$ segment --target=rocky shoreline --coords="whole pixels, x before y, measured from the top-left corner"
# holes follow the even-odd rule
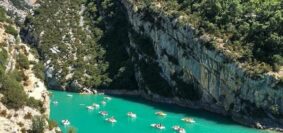
[[[166,98],[155,94],[147,95],[145,92],[136,90],[137,91],[119,90],[107,90],[103,89],[105,90],[98,90],[98,93],[103,93],[111,95],[128,96],[139,96],[147,100],[159,103],[172,104],[180,106],[185,108],[196,109],[203,109],[210,112],[220,114],[224,116],[227,116],[232,118],[232,120],[242,125],[254,128],[265,130],[269,130],[274,131],[283,132],[283,125],[275,124],[271,122],[271,123],[265,122],[269,120],[257,119],[255,119],[248,117],[243,116],[239,114],[234,113],[233,115],[230,113],[225,112],[222,108],[215,106],[212,107],[209,105],[198,103],[184,102],[183,100],[176,98]]]

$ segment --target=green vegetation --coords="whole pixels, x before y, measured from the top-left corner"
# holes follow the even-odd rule
[[[44,80],[44,76],[45,78],[44,73],[44,66],[42,62],[37,62],[39,63],[35,63],[32,69],[33,69],[33,71],[36,77],[42,80]]]
[[[32,128],[31,133],[43,133],[44,129],[45,125],[46,126],[45,122],[45,118],[39,116],[35,116],[32,120]]]
[[[20,108],[26,105],[32,107],[39,109],[37,110],[42,110],[42,102],[33,98],[28,98],[25,92],[24,93],[23,87],[20,82],[27,80],[28,76],[27,78],[21,69],[28,69],[29,67],[29,62],[27,58],[24,54],[21,53],[16,56],[17,65],[16,69],[5,72],[6,71],[6,67],[8,55],[7,51],[3,48],[1,48],[0,51],[0,82],[1,86],[0,87],[0,91],[4,96],[1,102],[7,106],[9,108],[19,109]]]
[[[21,53],[17,56],[17,60],[16,58],[18,64],[20,68],[29,69],[29,61],[26,55],[25,55]]]
[[[128,25],[127,19],[123,12],[121,12],[122,8],[116,5],[120,3],[114,0],[103,0],[99,1],[93,0],[71,0],[73,1],[63,0],[59,1],[53,0],[43,0],[39,1],[42,6],[35,11],[35,15],[27,17],[24,29],[34,35],[35,40],[40,40],[40,42],[36,42],[35,45],[44,62],[50,60],[56,72],[56,76],[60,77],[60,83],[63,84],[70,83],[75,80],[84,87],[93,88],[121,88],[121,84],[125,88],[135,89],[136,85],[134,81],[134,77],[133,68],[125,46],[129,44],[127,31]],[[43,71],[43,67],[41,64],[37,64],[33,69],[42,80],[44,76],[40,71]],[[78,13],[81,11],[83,4],[86,8],[82,14]],[[98,10],[98,8],[104,11],[102,16]],[[33,25],[35,29],[28,29],[29,25]]]
[[[5,10],[1,7],[0,8],[0,22],[5,22],[7,19]]]
[[[35,10],[35,16],[27,18],[26,25],[34,25],[35,29],[33,33],[35,35],[39,35],[44,30],[44,34],[39,38],[39,36],[35,36],[40,39],[40,43],[36,45],[41,57],[44,57],[44,61],[51,60],[51,62],[54,66],[55,71],[58,72],[56,76],[60,76],[61,84],[65,84],[66,82],[70,82],[76,80],[85,87],[98,87],[106,84],[110,81],[107,75],[108,75],[106,71],[108,67],[108,63],[104,61],[105,50],[100,46],[98,41],[101,37],[103,33],[99,28],[92,29],[97,32],[91,32],[85,27],[89,26],[87,24],[83,25],[80,21],[80,14],[78,13],[81,9],[81,5],[83,4],[83,0],[74,0],[70,1],[66,0],[56,1],[58,0],[51,0],[49,3],[48,0],[42,0],[38,2],[43,6]],[[33,70],[38,72],[43,70],[43,65],[37,64]],[[43,79],[43,73],[38,73],[37,76]],[[73,74],[69,79],[64,78],[69,74]]]
[[[18,32],[13,26],[9,25],[4,25],[5,31],[5,32],[14,36],[15,37],[19,36],[18,35]]]
[[[27,98],[27,97],[21,85],[20,86],[20,82],[22,79],[18,70],[15,70],[11,72],[7,73],[5,72],[8,55],[7,51],[5,49],[1,48],[0,51],[0,57],[1,61],[0,66],[0,85],[1,83],[0,92],[4,95],[4,99],[3,97],[2,101],[8,108],[15,108],[17,109],[25,105]]]
[[[53,130],[51,129],[58,127],[58,123],[54,120],[49,119],[48,122],[48,126],[49,130]]]
[[[222,0],[153,0],[151,1],[143,1],[135,2],[143,12],[148,12],[145,20],[154,22],[158,24],[158,19],[151,19],[150,14],[156,14],[154,18],[158,18],[161,10],[161,14],[165,14],[172,18],[171,20],[178,19],[178,27],[190,24],[196,29],[196,33],[200,35],[209,34],[213,39],[210,45],[214,45],[216,46],[221,43],[225,43],[224,48],[229,50],[232,52],[222,51],[227,55],[254,68],[257,67],[257,71],[251,73],[261,73],[261,71],[271,71],[266,69],[266,65],[273,66],[273,71],[278,71],[279,66],[282,66],[283,56],[283,26],[283,1],[277,0],[267,0],[263,1],[255,0],[250,1],[236,0],[228,0],[230,1]],[[253,66],[255,63],[260,64],[264,63],[264,65]],[[157,7],[157,3],[161,3],[161,7]]]
[[[31,97],[29,98],[28,98],[27,102],[27,106],[29,106],[33,108],[35,108],[39,110],[42,109],[43,105],[42,101],[34,99],[35,98]]]
[[[0,93],[4,94],[4,98],[1,101],[9,108],[13,108],[17,109],[22,107],[26,104],[27,98],[27,97],[22,87],[17,80],[9,77],[10,76],[5,75],[3,76],[2,74],[1,78],[2,78],[0,82],[1,82],[2,85],[0,89]]]
[[[7,61],[8,55],[7,51],[5,49],[1,48],[0,51],[0,66],[4,67]]]
[[[67,133],[76,133],[77,132],[75,128],[73,127],[69,127],[67,131]]]

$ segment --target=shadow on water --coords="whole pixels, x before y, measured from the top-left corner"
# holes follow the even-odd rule
[[[207,121],[211,121],[219,124],[232,125],[241,125],[239,124],[238,124],[231,119],[231,117],[225,116],[219,114],[206,111],[202,109],[192,109],[184,107],[179,106],[174,104],[163,103],[157,102],[153,102],[149,100],[147,100],[139,96],[120,95],[108,94],[106,94],[113,97],[122,99],[130,101],[137,103],[144,104],[153,107],[157,110],[175,113],[182,114],[183,114],[187,117],[195,117],[207,120]]]

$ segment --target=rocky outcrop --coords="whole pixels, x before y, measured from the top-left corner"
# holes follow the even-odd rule
[[[28,13],[32,13],[32,10],[29,10],[34,7],[38,7],[39,5],[35,4],[36,0],[24,0],[16,2],[16,3],[10,0],[1,0],[0,3],[0,7],[3,7],[12,18],[16,20],[15,21],[19,23],[23,23],[25,19],[28,14]]]
[[[25,80],[21,82],[24,90],[28,97],[33,97],[33,98],[42,102],[42,107],[31,107],[25,106],[19,109],[15,109],[7,108],[1,101],[4,96],[0,94],[0,133],[9,132],[7,133],[14,132],[16,133],[21,132],[26,132],[32,128],[32,118],[36,116],[44,117],[45,118],[49,118],[50,107],[50,103],[49,97],[46,86],[45,86],[43,81],[35,76],[36,75],[33,70],[34,64],[30,62],[29,69],[24,69],[22,75]],[[27,55],[28,61],[38,63],[39,60],[32,54],[31,49],[28,45],[22,43],[20,39],[16,37],[5,32],[5,25],[10,25],[16,27],[15,25],[0,22],[0,38],[1,50],[4,49],[7,51],[7,62],[5,68],[5,73],[13,72],[17,67],[17,58],[20,53],[24,53]],[[46,126],[46,132],[54,132],[56,131],[49,131]]]
[[[139,91],[146,97],[160,101],[177,103],[181,105],[197,108],[201,108],[226,115],[230,115],[233,119],[247,125],[257,127],[262,124],[262,128],[283,128],[283,87],[275,77],[267,74],[261,75],[261,77],[254,78],[247,75],[240,63],[234,61],[226,56],[219,50],[210,47],[206,40],[206,36],[197,35],[194,28],[188,24],[184,26],[177,25],[180,18],[166,16],[165,13],[156,13],[152,12],[147,8],[140,8],[128,0],[122,0],[123,4],[126,8],[129,21],[132,26],[130,33],[131,46],[127,49],[135,65],[136,76],[139,86]]]

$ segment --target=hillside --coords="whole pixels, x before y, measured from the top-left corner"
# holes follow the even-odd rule
[[[29,46],[21,42],[21,40],[18,34],[19,28],[15,24],[12,19],[7,16],[5,10],[0,7],[0,75],[0,118],[1,122],[0,125],[0,132],[34,132],[44,130],[49,131],[46,126],[40,127],[36,127],[35,124],[41,124],[45,125],[45,123],[48,119],[49,115],[49,98],[48,93],[43,81],[36,77],[37,73],[40,73],[40,71],[35,71],[39,60],[35,56],[36,51],[32,50]]]
[[[191,108],[203,109],[225,115],[240,123],[257,128],[269,128],[282,131],[283,117],[283,1],[277,0],[262,1],[258,0],[193,0],[70,0],[40,0],[21,3],[11,0],[15,7],[10,10],[15,21],[20,28],[20,39],[18,36],[18,30],[14,30],[16,24],[9,25],[6,29],[19,43],[16,65],[14,70],[8,58],[13,52],[2,52],[3,61],[8,60],[7,62],[10,73],[4,73],[15,75],[13,70],[30,79],[44,81],[49,89],[63,90],[77,92],[92,91],[96,90],[126,94],[134,92],[147,99],[159,102],[172,103]],[[27,83],[17,79],[18,91],[22,91],[24,87],[18,87]],[[26,46],[22,46],[20,40],[29,45],[32,50]],[[5,18],[1,25],[8,25]],[[30,62],[35,56],[38,60]],[[2,71],[7,70],[5,64]],[[34,56],[27,55],[32,52]]]

